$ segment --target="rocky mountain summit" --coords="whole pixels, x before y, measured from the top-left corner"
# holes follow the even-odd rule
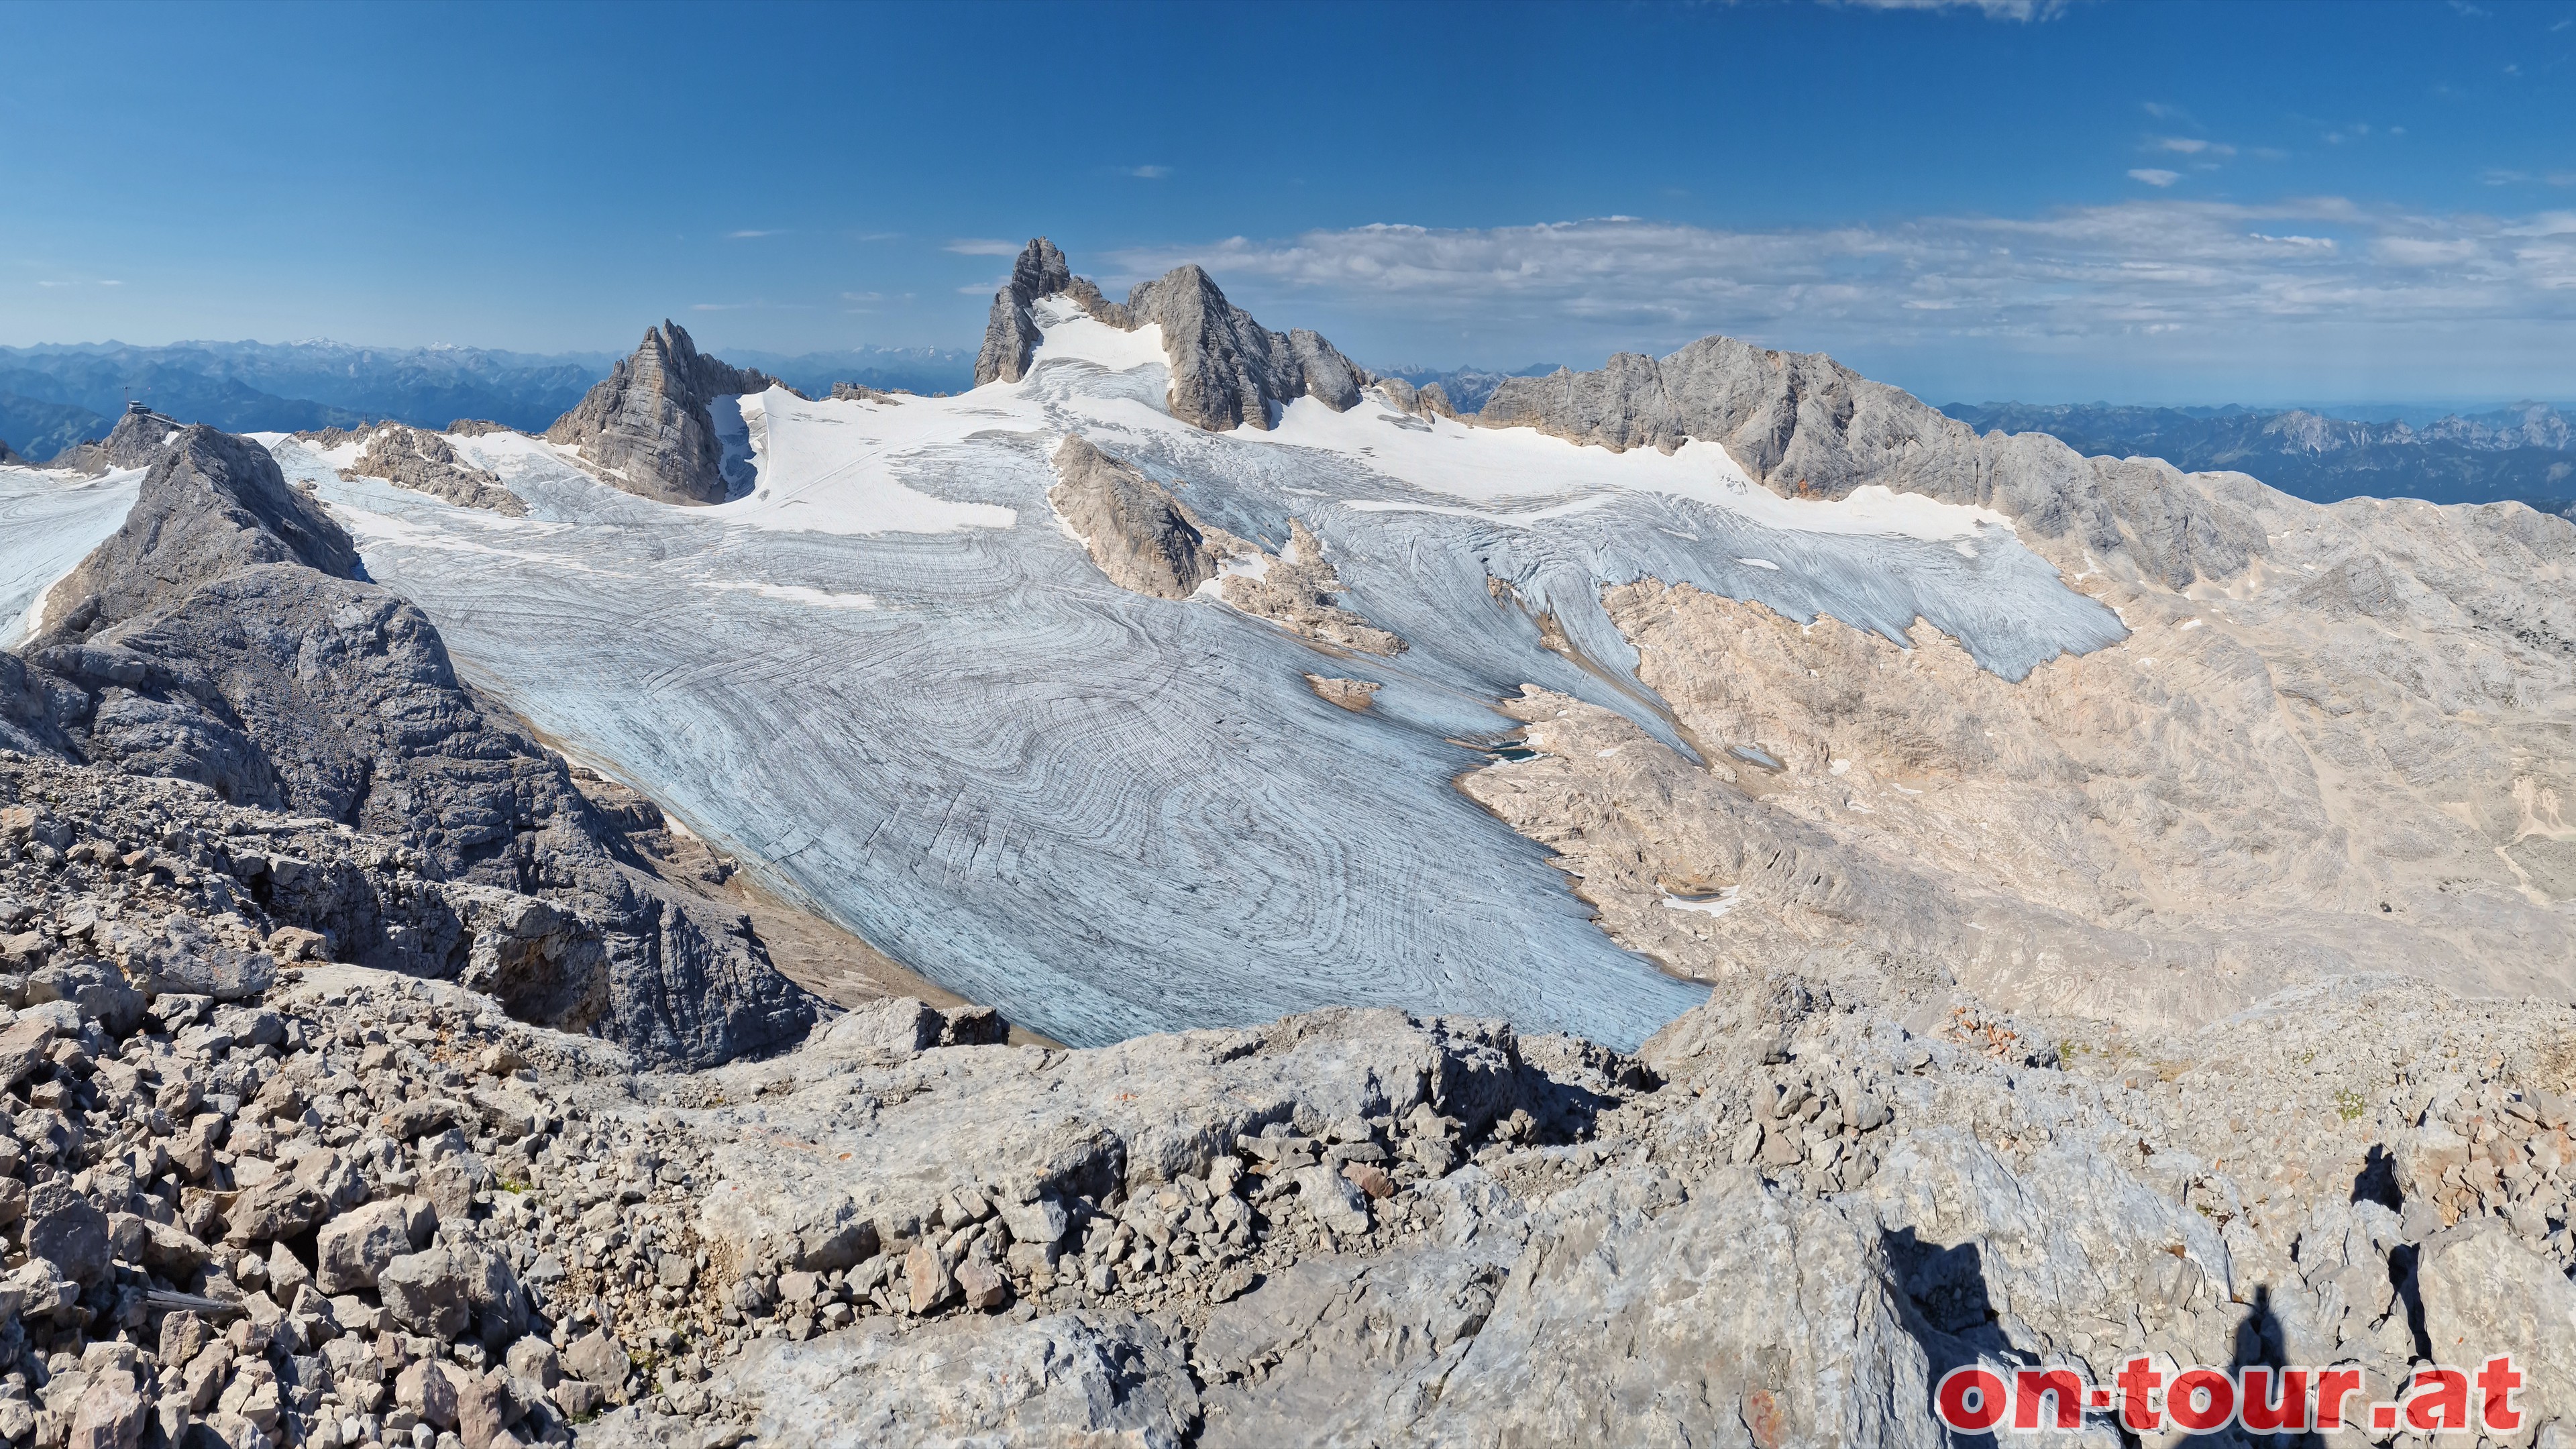
[[[130,404],[105,437],[99,441],[74,444],[47,462],[46,467],[96,477],[115,469],[147,468],[183,428],[183,424],[139,404]]]
[[[1109,303],[1089,280],[1072,275],[1063,254],[1046,238],[1036,238],[1017,257],[1010,282],[996,295],[976,371],[977,383],[1020,380],[1040,336],[1033,305],[1060,295],[1095,320],[1123,331],[1156,326],[1170,365],[1169,408],[1174,416],[1210,431],[1271,428],[1276,411],[1297,398],[1311,396],[1340,412],[1354,407],[1371,376],[1317,334],[1304,329],[1273,333],[1228,300],[1204,270],[1191,263],[1133,288],[1125,304]]]
[[[641,496],[674,503],[721,503],[737,489],[724,470],[724,451],[708,406],[712,398],[763,392],[773,381],[756,370],[735,368],[699,352],[686,330],[668,321],[647,331],[637,349],[544,433],[548,441],[573,446],[611,482]]]
[[[2200,578],[2222,581],[2241,572],[2261,541],[2249,518],[2180,485],[2179,471],[2150,459],[2086,458],[2046,434],[1984,435],[1891,386],[1865,379],[1824,355],[1776,352],[1724,337],[1709,337],[1661,359],[1618,353],[1600,371],[1506,379],[1472,419],[1483,426],[1526,427],[1615,450],[1647,446],[1670,452],[1692,438],[1719,446],[1753,479],[1788,497],[1840,498],[1869,485],[1996,509],[2046,541],[2062,540],[2100,554],[2126,553],[2147,573],[2177,590]]]

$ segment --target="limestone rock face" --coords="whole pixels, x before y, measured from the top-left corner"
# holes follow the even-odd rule
[[[2145,573],[2175,588],[2236,577],[2262,545],[2262,533],[2245,514],[2184,485],[2178,471],[2153,460],[2087,459],[2054,438],[2036,434],[1982,436],[1898,389],[1863,378],[1824,355],[1777,352],[1712,335],[1661,359],[1618,353],[1599,371],[1506,379],[1473,420],[1492,427],[1523,426],[1615,450],[1652,446],[1669,453],[1691,438],[1721,446],[1749,476],[1785,496],[1839,498],[1870,484],[2002,511],[2041,538],[2100,555],[2125,554]]]
[[[774,381],[756,370],[735,368],[699,352],[686,330],[668,321],[647,331],[636,352],[623,361],[572,410],[547,429],[547,441],[573,446],[612,483],[638,495],[669,503],[708,504],[724,502],[732,490],[724,471],[724,452],[708,407],[714,398],[762,392]]]
[[[2511,1351],[2527,1386],[2548,1385],[2553,1409],[2564,1415],[2563,1386],[2576,1383],[2576,1290],[2562,1264],[2535,1250],[2500,1217],[2470,1218],[2430,1240],[2419,1253],[2415,1274],[2425,1337],[2474,1369],[2486,1354]],[[2498,1442],[2519,1445],[2533,1443],[2542,1419],[2534,1414],[2516,1435],[2497,1435]]]
[[[1400,411],[1422,417],[1459,418],[1459,413],[1444,386],[1436,382],[1418,389],[1401,378],[1380,378],[1373,384],[1384,396],[1388,402]]]
[[[1020,381],[1042,334],[1031,307],[1041,299],[1062,295],[1093,319],[1122,330],[1158,325],[1172,375],[1168,404],[1174,416],[1215,432],[1246,426],[1268,430],[1275,411],[1300,397],[1312,396],[1341,412],[1355,406],[1372,377],[1316,333],[1301,329],[1282,334],[1265,329],[1248,313],[1230,303],[1208,273],[1192,263],[1134,288],[1125,304],[1109,303],[1090,280],[1072,275],[1063,254],[1046,238],[1036,238],[1016,259],[1010,284],[997,293],[977,367],[977,383]]]
[[[1317,334],[1302,329],[1285,334],[1268,331],[1244,311],[1229,302],[1205,270],[1191,263],[1135,288],[1125,307],[1137,325],[1159,325],[1172,372],[1170,404],[1174,416],[1215,432],[1246,425],[1266,431],[1272,424],[1272,410],[1303,396],[1312,396],[1341,412],[1355,405],[1368,375]]]
[[[1157,1326],[1130,1313],[1076,1311],[1016,1324],[954,1320],[910,1336],[873,1326],[810,1344],[765,1339],[709,1382],[720,1397],[756,1406],[753,1438],[781,1449],[814,1449],[861,1444],[1114,1444],[1142,1449],[1185,1449],[1194,1442],[1201,1409],[1183,1345]],[[585,1433],[585,1440],[614,1448],[682,1443],[672,1424],[629,1413],[608,1416]]]
[[[525,516],[528,507],[490,472],[463,462],[442,435],[417,428],[391,424],[369,436],[354,465],[343,473],[343,477],[374,477],[466,507],[480,508],[510,516]]]
[[[775,971],[739,916],[672,895],[575,786],[564,763],[494,713],[458,680],[437,631],[414,605],[362,578],[348,537],[318,505],[286,486],[264,449],[208,428],[186,429],[147,474],[127,523],[57,587],[49,632],[5,666],[27,682],[0,702],[26,743],[122,771],[195,781],[230,801],[339,821],[411,843],[426,876],[458,887],[433,893],[434,904],[386,902],[372,885],[315,911],[334,919],[348,949],[384,965],[440,976],[470,975],[538,1020],[575,1030],[595,1026],[655,1058],[699,1064],[797,1039],[814,1019],[814,1000]],[[244,974],[198,952],[189,963],[134,962],[136,974],[223,983]],[[535,895],[557,896],[570,908],[560,919],[494,905]],[[426,912],[448,924],[426,932],[403,920]]]
[[[153,441],[150,468],[123,526],[54,588],[45,608],[48,642],[79,641],[111,626],[168,608],[199,587],[246,568],[286,563],[333,579],[358,577],[358,555],[346,531],[317,503],[288,486],[271,455],[254,442],[195,425],[165,444]],[[117,431],[122,435],[150,414],[129,414]]]
[[[1166,489],[1130,465],[1111,458],[1076,434],[1060,444],[1052,460],[1061,480],[1048,494],[1050,504],[1069,529],[1082,539],[1095,562],[1119,587],[1168,599],[1187,598],[1215,574],[1215,561],[1196,522]]]
[[[1040,329],[1030,309],[1036,300],[1066,291],[1072,280],[1066,259],[1050,240],[1035,237],[1016,259],[1009,283],[996,294],[976,365],[975,380],[978,386],[995,381],[1017,382],[1025,375],[1031,356],[1040,339]]]

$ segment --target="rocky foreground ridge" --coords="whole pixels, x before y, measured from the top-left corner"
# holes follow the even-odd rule
[[[741,915],[674,887],[627,839],[630,828],[659,828],[658,816],[623,820],[586,797],[563,762],[459,682],[437,632],[417,608],[365,578],[347,533],[312,499],[287,485],[269,454],[253,442],[199,426],[173,430],[153,458],[125,524],[50,593],[42,631],[19,653],[0,653],[0,747],[198,784],[239,805],[367,830],[401,851],[398,889],[356,876],[317,886],[295,924],[330,933],[345,959],[426,976],[472,974],[524,1016],[571,1030],[596,1029],[655,1060],[702,1065],[795,1041],[815,1018],[816,1000],[779,973]]]
[[[2350,1363],[2375,1395],[2454,1346],[2523,1355],[2529,1442],[2558,1442],[2576,1375],[2569,1121],[2576,1013],[2558,1006],[2459,1003],[2418,984],[2352,982],[2174,1039],[2047,1037],[1946,984],[1864,956],[1815,952],[1688,1013],[1631,1058],[1490,1023],[1346,1010],[1077,1052],[999,1045],[991,1014],[890,999],[838,1018],[790,1054],[695,1072],[656,1072],[616,1045],[523,1022],[465,986],[324,961],[341,943],[288,920],[318,879],[401,880],[403,847],[347,828],[224,803],[202,785],[0,757],[0,1107],[0,1437],[19,1444],[625,1444],[1936,1443],[1928,1385],[1953,1365],[2086,1361],[2103,1380],[2133,1351],[2180,1363]]]

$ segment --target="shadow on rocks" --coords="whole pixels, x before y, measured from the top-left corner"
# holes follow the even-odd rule
[[[1655,1075],[1638,1061],[1581,1039],[1555,1035],[1520,1038],[1512,1094],[1519,1108],[1532,1119],[1539,1142],[1575,1142],[1589,1138],[1596,1118],[1632,1093],[1661,1086]]]
[[[2246,1316],[2233,1331],[2228,1371],[2238,1384],[2245,1384],[2244,1371],[2254,1368],[2268,1369],[2269,1393],[2277,1397],[2284,1392],[2281,1373],[2287,1362],[2285,1329],[2272,1305],[2272,1295],[2268,1285],[2256,1285]],[[2244,1441],[2272,1449],[2291,1449],[2295,1446],[2320,1446],[2324,1441],[2312,1432],[2266,1434],[2243,1430]],[[2247,1388],[2249,1412],[2254,1390]]]
[[[2396,1163],[2383,1144],[2374,1143],[2370,1146],[2362,1168],[2356,1175],[2349,1198],[2351,1203],[2374,1202],[2402,1215],[2405,1205],[2405,1197],[2395,1171]]]
[[[1936,1392],[1942,1376],[1957,1368],[1983,1363],[1992,1366],[2036,1365],[2036,1357],[2012,1345],[1987,1292],[1981,1250],[1974,1242],[1945,1246],[1920,1240],[1910,1227],[1881,1233],[1881,1245],[1903,1296],[1899,1316],[1902,1327],[1925,1351],[1928,1367],[1927,1389]],[[2001,1442],[1994,1434],[1951,1434],[1947,1441],[1955,1445],[1993,1446]],[[1927,1420],[1936,1414],[1936,1405],[1928,1399],[1923,1407]]]

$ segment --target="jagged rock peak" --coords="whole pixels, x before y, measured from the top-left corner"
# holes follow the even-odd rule
[[[731,491],[709,404],[714,398],[765,391],[775,380],[754,369],[736,368],[699,352],[686,330],[668,320],[646,331],[638,349],[546,432],[547,441],[577,446],[583,458],[605,471],[610,482],[640,496],[673,503],[708,504],[723,502]]]
[[[1196,264],[1186,264],[1133,290],[1126,307],[1137,325],[1160,325],[1173,376],[1170,401],[1173,415],[1215,432],[1246,425],[1267,430],[1273,407],[1283,407],[1300,396],[1313,396],[1340,412],[1355,405],[1370,376],[1315,332],[1299,329],[1283,334],[1265,329],[1250,314],[1230,303],[1211,277]]]
[[[8,444],[5,439],[0,439],[0,466],[19,467],[31,466],[28,461]]]
[[[1066,259],[1049,239],[1033,238],[1015,260],[1009,282],[996,294],[976,366],[975,379],[978,386],[994,381],[1015,382],[1023,377],[1041,334],[1030,308],[1039,299],[1066,291],[1073,282]]]
[[[1175,416],[1212,431],[1271,426],[1273,410],[1309,395],[1340,411],[1355,405],[1371,376],[1313,331],[1273,332],[1228,300],[1204,269],[1189,263],[1132,290],[1125,305],[1109,303],[1090,280],[1072,275],[1062,254],[1046,237],[1032,239],[1016,260],[1010,282],[996,294],[976,373],[977,383],[1016,382],[1025,375],[1041,334],[1031,306],[1044,297],[1065,295],[1095,320],[1128,332],[1147,324],[1159,325],[1172,376],[1169,404]]]

